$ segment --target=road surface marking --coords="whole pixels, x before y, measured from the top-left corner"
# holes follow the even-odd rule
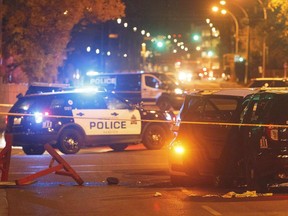
[[[202,208],[209,212],[209,213],[213,215],[218,216],[222,215],[222,214],[213,209],[208,206],[204,205],[203,207],[202,205]]]

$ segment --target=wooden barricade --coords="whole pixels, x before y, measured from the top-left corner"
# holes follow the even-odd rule
[[[45,143],[44,147],[45,149],[52,157],[48,168],[46,169],[25,177],[17,180],[15,180],[16,185],[26,185],[35,182],[35,179],[54,172],[57,174],[71,177],[81,186],[84,182],[78,174],[71,167],[56,151],[51,145]],[[2,174],[1,177],[1,185],[11,185],[11,182],[6,182],[8,181],[10,162],[11,158],[12,144],[13,140],[12,135],[8,134],[5,134],[6,145],[2,151],[0,153],[0,170]],[[54,161],[58,162],[58,165],[54,166],[53,165]]]

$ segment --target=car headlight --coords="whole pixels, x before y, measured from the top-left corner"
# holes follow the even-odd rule
[[[174,91],[175,94],[183,94],[183,90],[179,88],[176,88]]]

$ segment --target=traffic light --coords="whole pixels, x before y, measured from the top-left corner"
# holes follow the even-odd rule
[[[162,48],[164,45],[163,41],[157,41],[156,45],[157,45],[158,48]]]
[[[201,40],[201,36],[198,34],[193,34],[192,36],[192,40],[195,42],[197,42]]]

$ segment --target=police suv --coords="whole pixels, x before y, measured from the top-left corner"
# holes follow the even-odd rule
[[[24,152],[29,155],[39,155],[45,153],[44,144],[48,143],[62,152],[66,154],[73,154],[78,152],[82,147],[97,146],[108,146],[117,151],[121,151],[131,144],[143,143],[147,149],[159,149],[164,145],[168,143],[172,135],[170,131],[170,122],[173,117],[173,113],[151,110],[145,110],[132,105],[127,101],[112,93],[95,91],[76,91],[70,91],[27,95],[19,98],[11,109],[7,119],[7,124],[5,134],[5,138],[9,135],[13,135],[13,146],[22,146]]]

